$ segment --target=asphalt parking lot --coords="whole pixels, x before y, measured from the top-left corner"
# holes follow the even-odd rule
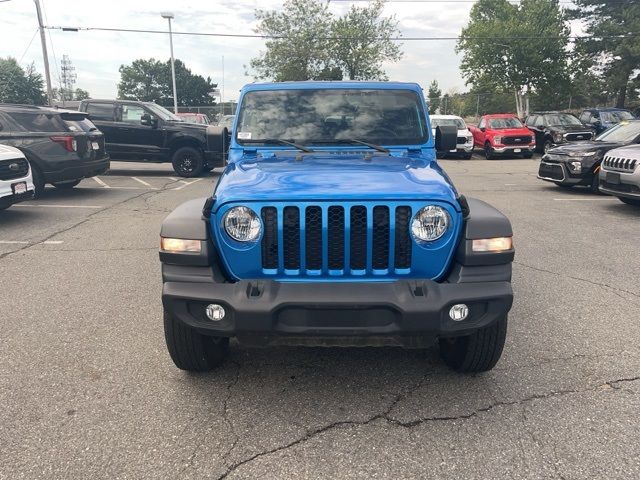
[[[83,182],[71,192],[49,188],[43,197],[0,212],[0,319],[0,479],[39,478],[501,478],[640,478],[640,257],[639,252],[640,210],[605,196],[597,196],[579,189],[565,190],[536,179],[538,160],[484,160],[477,156],[471,160],[440,160],[462,193],[488,201],[510,217],[515,231],[514,301],[505,353],[493,372],[465,377],[446,370],[435,350],[286,348],[250,350],[234,344],[224,367],[206,375],[187,374],[175,368],[166,351],[163,334],[158,236],[161,220],[182,201],[209,194],[217,176],[179,180],[168,166],[113,162],[109,174]]]

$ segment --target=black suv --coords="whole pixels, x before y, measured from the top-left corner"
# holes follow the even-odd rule
[[[586,126],[575,116],[571,114],[562,112],[551,111],[547,112],[533,112],[526,118],[525,123],[528,128],[535,134],[536,140],[536,149],[542,153],[547,153],[550,148],[569,142],[580,141],[585,141],[593,139],[595,135],[595,131],[591,126]]]
[[[105,135],[107,150],[113,159],[122,160],[160,162],[171,162],[177,174],[184,177],[194,177],[224,164],[223,144],[220,135],[216,135],[217,127],[187,123],[166,109],[154,103],[124,100],[97,100],[91,99],[80,102],[79,110],[88,113],[90,118]]]
[[[104,173],[109,169],[110,161],[105,149],[104,136],[87,117],[85,113],[54,108],[24,105],[0,104],[0,143],[13,146],[21,150],[31,165],[36,197],[40,195],[48,182],[59,188],[73,188],[83,179]]]

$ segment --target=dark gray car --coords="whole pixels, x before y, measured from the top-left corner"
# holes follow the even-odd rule
[[[45,184],[49,183],[58,188],[73,188],[83,179],[104,173],[109,169],[110,159],[106,152],[103,135],[87,117],[86,113],[64,110],[55,108],[20,105],[0,104],[0,143],[16,147],[22,151],[31,165],[36,196],[40,195],[44,189]]]

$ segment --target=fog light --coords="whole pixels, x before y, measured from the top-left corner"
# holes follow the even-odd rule
[[[469,307],[465,304],[457,304],[452,306],[449,312],[450,318],[454,321],[461,321],[466,319],[469,313]]]
[[[582,169],[582,165],[581,162],[577,161],[573,161],[568,163],[569,168],[572,172],[576,173],[580,173]]]
[[[220,321],[224,319],[225,315],[225,310],[221,305],[215,304],[209,304],[206,308],[206,315],[210,320],[215,321]]]

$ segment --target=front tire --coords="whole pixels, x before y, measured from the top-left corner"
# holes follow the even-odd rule
[[[635,199],[623,197],[618,197],[620,201],[626,204],[638,207],[640,207],[640,199]]]
[[[484,149],[485,157],[487,160],[491,160],[496,158],[492,148],[491,147],[489,143],[486,143]]]
[[[470,160],[472,158],[473,154],[473,152],[469,152],[471,153],[466,153],[461,157],[466,160]]]
[[[179,176],[189,178],[199,176],[203,172],[205,165],[202,153],[197,149],[190,147],[182,147],[175,151],[172,157],[172,163],[174,170]]]
[[[77,180],[73,180],[61,182],[52,183],[53,186],[59,189],[69,189],[73,188],[78,185],[81,181],[83,179],[75,179]]]
[[[229,339],[203,335],[185,324],[165,310],[164,315],[164,327],[166,344],[170,355],[175,365],[180,369],[193,372],[202,372],[209,371],[216,367],[221,365],[228,352]]]
[[[439,340],[441,358],[447,366],[461,373],[472,373],[488,371],[492,369],[501,357],[506,337],[508,318],[506,314],[491,325],[478,330],[471,335],[452,338],[444,338]]]
[[[45,189],[45,183],[43,175],[37,166],[30,162],[32,175],[32,179],[34,186],[34,198],[38,198],[41,197]]]
[[[599,194],[601,193],[599,187],[599,177],[598,173],[595,173],[590,186],[590,191],[595,194]]]

